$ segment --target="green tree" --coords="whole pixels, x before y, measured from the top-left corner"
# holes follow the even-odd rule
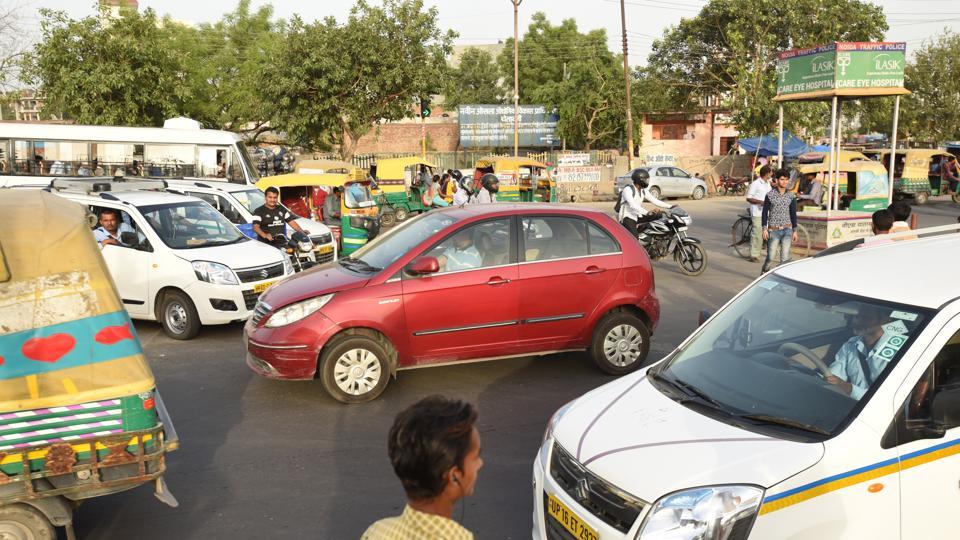
[[[732,110],[735,123],[743,133],[766,133],[777,124],[777,105],[771,100],[776,94],[775,66],[778,52],[794,48],[815,46],[834,41],[873,41],[881,39],[888,27],[882,8],[867,2],[851,0],[712,0],[697,15],[666,31],[663,37],[655,42],[647,63],[651,74],[664,83],[663,89],[677,109],[696,109],[707,99],[719,97]],[[821,103],[791,105],[786,111],[786,125],[798,131],[824,125],[827,108]]]
[[[924,43],[916,53],[913,61],[907,64],[905,76],[907,89],[911,90],[912,94],[906,97],[901,106],[904,116],[905,125],[910,136],[934,142],[960,140],[960,34],[948,30],[931,40]]]
[[[295,143],[313,149],[337,144],[342,159],[351,159],[359,138],[381,121],[396,120],[414,115],[413,105],[419,97],[439,93],[446,75],[446,57],[452,51],[453,32],[443,33],[437,25],[437,8],[424,9],[423,0],[386,0],[382,7],[372,6],[363,0],[358,0],[344,25],[331,18],[306,24],[296,16],[291,20],[288,31],[273,53],[274,65],[261,70],[261,85],[269,102],[273,104],[272,115],[277,128],[284,130]]]
[[[42,40],[24,57],[22,77],[26,83],[36,85],[47,98],[45,109],[61,112],[83,124],[134,125],[161,125],[164,119],[181,113],[190,97],[184,81],[186,76],[180,52],[170,46],[169,35],[159,24],[154,12],[148,9],[141,13],[131,10],[126,11],[118,18],[109,20],[105,17],[90,16],[80,20],[71,20],[64,12],[41,10],[41,24]]]
[[[574,19],[567,19],[554,27],[543,12],[537,12],[519,44],[519,93],[521,102],[547,105],[559,111],[558,135],[566,140],[568,146],[583,148],[609,147],[620,146],[625,139],[625,94],[621,56],[609,52],[605,30],[595,30],[581,34]],[[513,72],[513,40],[509,39],[498,61],[508,94],[512,94]]]
[[[466,49],[461,56],[457,67],[451,70],[444,91],[444,108],[451,109],[463,104],[498,104],[504,102],[503,91],[499,84],[500,75],[492,55],[484,50],[472,47]]]

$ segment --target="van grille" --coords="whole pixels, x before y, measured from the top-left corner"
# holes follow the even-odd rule
[[[317,260],[317,264],[322,264],[333,261],[334,257],[334,252],[330,252],[325,254],[317,254],[316,256]]]
[[[250,268],[236,269],[237,277],[244,283],[260,281],[271,278],[283,275],[284,267],[283,262],[275,264]]]
[[[255,292],[251,289],[242,291],[243,296],[246,309],[249,310],[254,309],[257,303],[260,293]]]
[[[647,504],[621,490],[589,471],[559,445],[554,443],[550,466],[550,474],[560,487],[581,506],[599,519],[623,533],[628,532]],[[546,515],[547,520],[554,519]]]

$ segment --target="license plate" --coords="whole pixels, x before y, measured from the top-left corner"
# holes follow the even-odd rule
[[[258,294],[263,292],[269,288],[274,282],[272,280],[271,282],[267,282],[258,284],[254,286],[253,291]]]
[[[559,523],[578,540],[599,540],[598,532],[590,527],[552,494],[548,494],[548,514]]]
[[[318,253],[321,254],[327,254],[332,252],[333,250],[333,246],[331,245],[328,245],[324,246],[320,246],[318,249]]]

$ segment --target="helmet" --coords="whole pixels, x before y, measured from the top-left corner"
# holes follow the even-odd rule
[[[462,173],[458,170],[455,169],[450,173],[452,178],[453,178],[459,182],[463,177]]]
[[[474,187],[473,178],[468,176],[460,179],[458,183],[460,187],[469,193],[473,193]]]
[[[487,173],[482,176],[481,180],[481,184],[483,188],[492,193],[497,193],[499,189],[499,180],[495,174]]]
[[[647,188],[649,185],[649,178],[650,176],[648,171],[644,169],[637,169],[632,172],[631,177],[633,183],[638,185],[642,188]]]

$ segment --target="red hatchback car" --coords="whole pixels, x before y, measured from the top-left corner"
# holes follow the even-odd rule
[[[640,368],[649,350],[649,340],[660,316],[650,261],[641,246],[619,223],[599,210],[539,204],[477,205],[434,210],[399,225],[346,258],[303,272],[274,285],[262,295],[244,329],[248,366],[259,375],[277,379],[321,379],[324,389],[340,402],[367,402],[379,396],[399,369],[588,349],[601,370],[618,376]]]

